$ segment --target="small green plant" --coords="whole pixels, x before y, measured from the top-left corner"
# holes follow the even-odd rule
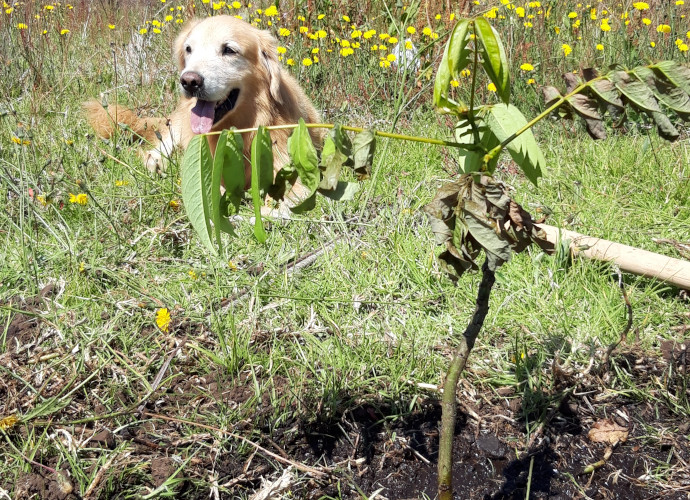
[[[472,319],[461,337],[446,375],[442,407],[443,412],[439,448],[439,499],[452,499],[452,445],[456,415],[456,386],[488,312],[490,294],[498,268],[533,243],[550,253],[554,247],[525,210],[511,198],[508,188],[493,176],[501,151],[506,150],[528,179],[536,185],[546,162],[530,128],[556,111],[562,117],[582,116],[592,138],[605,137],[604,117],[606,113],[619,123],[628,111],[650,117],[656,124],[662,138],[673,140],[680,136],[672,121],[674,115],[683,120],[690,119],[690,70],[670,60],[629,70],[616,68],[600,76],[593,70],[583,70],[583,81],[573,74],[566,76],[567,90],[564,96],[553,87],[546,87],[547,109],[529,122],[516,106],[510,105],[510,79],[506,54],[498,34],[484,17],[460,20],[452,31],[436,76],[434,91],[434,104],[440,112],[452,115],[457,119],[450,141],[376,132],[330,124],[296,124],[288,146],[291,162],[273,176],[270,130],[287,126],[223,131],[213,158],[205,136],[194,137],[182,162],[182,194],[190,220],[205,246],[215,253],[221,242],[221,232],[234,233],[228,217],[237,212],[243,194],[244,176],[241,132],[256,132],[251,149],[251,194],[256,220],[253,234],[262,243],[266,238],[259,211],[267,194],[281,200],[298,181],[308,193],[291,209],[297,213],[313,209],[317,193],[339,200],[350,199],[358,189],[357,183],[340,181],[344,167],[350,167],[361,180],[369,175],[377,136],[422,142],[456,148],[462,173],[458,181],[441,186],[434,198],[424,209],[429,218],[436,244],[444,247],[438,258],[454,280],[460,278],[465,271],[478,269],[477,258],[483,250],[482,278]],[[473,100],[480,81],[480,67],[501,101],[496,104],[479,105]],[[450,95],[451,82],[468,69],[471,76],[470,100],[467,104]],[[307,127],[331,128],[320,156],[311,141]],[[359,132],[351,142],[348,131]],[[226,189],[221,195],[222,178]],[[665,110],[675,113],[670,118]]]

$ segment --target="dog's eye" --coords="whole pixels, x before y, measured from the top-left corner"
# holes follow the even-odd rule
[[[225,55],[233,55],[237,53],[232,47],[228,46],[225,46],[224,45],[222,54]]]
[[[187,46],[186,45],[185,50],[189,55],[192,51],[192,50],[191,46]]]

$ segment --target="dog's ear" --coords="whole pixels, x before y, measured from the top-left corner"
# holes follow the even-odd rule
[[[173,47],[173,58],[176,62],[179,70],[183,69],[185,64],[184,61],[184,43],[192,29],[202,20],[196,19],[186,22],[182,30],[175,40]]]
[[[261,31],[259,37],[260,56],[268,72],[270,93],[274,100],[279,103],[282,103],[281,88],[281,73],[282,69],[277,54],[277,40],[267,31]]]

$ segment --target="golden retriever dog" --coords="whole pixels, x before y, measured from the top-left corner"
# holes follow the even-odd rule
[[[308,123],[320,122],[320,116],[297,82],[280,64],[277,54],[277,41],[269,32],[258,29],[232,16],[224,15],[188,22],[174,43],[173,55],[180,71],[181,98],[177,107],[169,118],[140,118],[132,111],[117,105],[109,105],[107,111],[94,98],[84,104],[88,122],[100,137],[110,138],[118,124],[125,124],[137,135],[154,147],[143,155],[147,166],[152,171],[163,168],[162,161],[177,146],[186,147],[194,135],[218,131],[235,127],[240,129],[296,123],[302,118]],[[288,162],[287,143],[291,130],[271,130],[274,158],[274,174]],[[248,187],[250,180],[250,147],[254,134],[244,134],[245,176]],[[309,129],[316,148],[321,145],[323,134],[319,129]],[[211,150],[215,151],[218,135],[209,135]]]

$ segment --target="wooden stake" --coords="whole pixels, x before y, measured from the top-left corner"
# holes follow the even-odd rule
[[[648,251],[602,239],[588,236],[544,224],[537,225],[545,231],[550,242],[557,244],[560,239],[571,239],[570,248],[574,254],[593,259],[612,262],[618,265],[621,270],[642,276],[654,278],[683,289],[690,290],[690,261],[676,259]]]

